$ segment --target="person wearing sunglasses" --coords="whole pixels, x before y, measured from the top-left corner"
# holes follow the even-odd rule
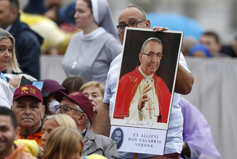
[[[76,3],[74,16],[77,27],[83,31],[74,35],[71,39],[68,46],[62,62],[63,69],[68,77],[75,76],[80,76],[85,83],[91,81],[97,81],[103,84],[105,84],[106,79],[110,64],[117,55],[121,53],[122,49],[122,46],[118,39],[118,36],[116,30],[107,0],[77,0]]]
[[[93,110],[93,106],[91,102],[88,97],[87,97],[81,92],[75,92],[69,95],[66,94],[60,90],[59,90],[54,93],[54,97],[60,104],[59,108],[56,113],[58,114],[60,113],[69,115],[76,123],[78,131],[82,134],[84,138],[84,142],[83,155],[98,154],[102,155],[110,159],[115,158],[113,157],[118,158],[118,154],[117,150],[116,145],[113,140],[108,137],[96,134],[95,134],[89,130],[89,128],[92,123]]]

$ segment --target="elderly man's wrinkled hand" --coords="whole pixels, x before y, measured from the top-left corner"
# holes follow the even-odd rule
[[[155,32],[159,32],[169,30],[168,28],[164,27],[158,27],[156,26],[152,28]]]

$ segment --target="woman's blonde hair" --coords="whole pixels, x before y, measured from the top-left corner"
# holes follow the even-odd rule
[[[44,123],[48,120],[54,119],[59,125],[61,127],[65,127],[73,129],[77,131],[78,131],[77,126],[74,120],[69,116],[65,114],[55,114],[57,115],[52,115],[48,116],[44,119]]]
[[[81,134],[76,130],[74,130],[70,128],[62,127],[57,127],[59,128],[55,128],[50,134],[47,141],[44,149],[45,151],[43,158],[44,159],[54,159],[57,155],[57,159],[64,159],[69,158],[75,153],[75,149],[77,145],[78,142],[81,142],[81,150],[79,155],[82,156],[83,148],[83,138]]]
[[[12,43],[13,47],[12,57],[9,64],[8,64],[7,68],[7,72],[10,73],[13,71],[16,72],[22,72],[19,67],[19,65],[17,61],[15,49],[15,40],[13,36],[12,37],[11,33],[8,32],[3,29],[0,28],[0,40],[5,39],[10,39]]]
[[[79,91],[82,92],[83,92],[83,90],[89,87],[98,87],[100,90],[102,94],[102,97],[104,97],[105,86],[102,84],[96,81],[91,81],[89,82],[88,82],[82,85],[82,86]]]

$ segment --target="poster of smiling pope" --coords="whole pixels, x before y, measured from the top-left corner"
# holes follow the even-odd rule
[[[175,31],[153,32],[155,31],[149,29],[127,28],[125,35],[122,62],[121,60],[120,76],[118,84],[115,105],[112,122],[112,125],[116,125],[137,127],[161,129],[167,130],[172,99],[172,95],[174,91],[174,88],[180,48],[183,32]]]

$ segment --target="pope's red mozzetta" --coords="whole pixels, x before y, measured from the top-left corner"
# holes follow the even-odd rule
[[[114,115],[114,118],[117,118],[122,119],[129,116],[129,112],[130,104],[134,96],[139,85],[143,78],[142,74],[138,71],[138,67],[136,67],[133,71],[124,75],[119,81],[118,90],[116,100]],[[167,123],[168,119],[170,102],[171,100],[171,94],[168,88],[163,80],[154,73],[154,83],[156,94],[158,97],[160,114],[157,120],[157,122]]]

